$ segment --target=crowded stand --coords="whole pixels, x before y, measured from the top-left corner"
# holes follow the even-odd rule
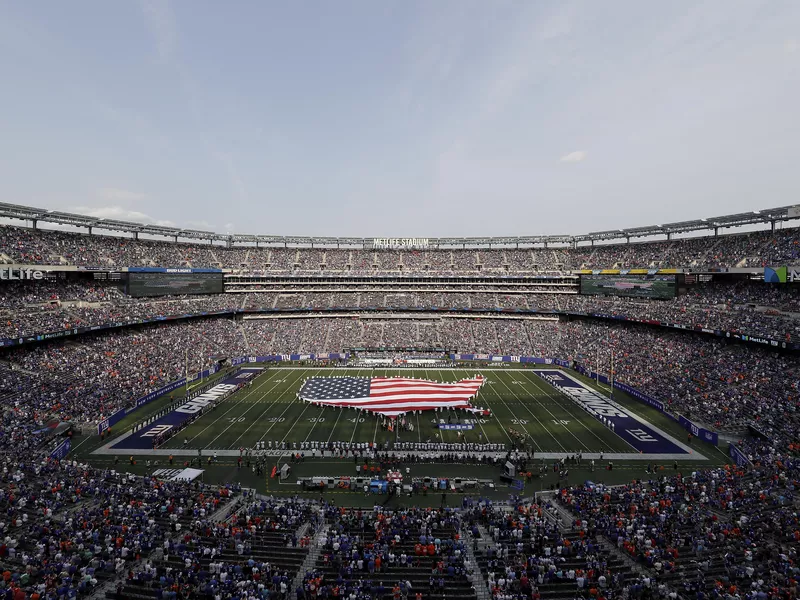
[[[468,561],[460,514],[456,511],[413,508],[392,511],[384,510],[365,511],[339,508],[330,505],[325,507],[327,530],[320,543],[321,555],[314,567],[304,575],[296,597],[303,599],[333,597],[386,600],[397,598],[455,598],[474,599],[476,595],[472,581],[476,574]]]
[[[234,484],[216,488],[181,482],[168,482],[95,468],[72,461],[39,460],[21,453],[6,453],[1,457],[0,502],[4,509],[4,522],[0,524],[3,541],[0,551],[0,562],[4,568],[3,589],[9,598],[59,598],[88,597],[108,583],[112,585],[143,559],[169,544],[169,540],[192,527],[198,527],[238,496],[239,488]]]
[[[280,502],[270,498],[256,498],[235,506],[233,512],[226,520],[218,522],[199,520],[191,524],[183,536],[164,541],[163,549],[136,571],[131,571],[125,581],[117,586],[116,593],[108,597],[167,597],[178,585],[184,597],[255,598],[286,598],[308,553],[310,536],[314,534],[320,520],[316,506],[285,500]]]
[[[111,282],[46,280],[38,283],[12,282],[3,286],[3,303],[0,307],[0,338],[11,339],[76,328],[129,323],[158,318],[214,312],[333,309],[368,310],[372,308],[397,310],[410,309],[452,309],[478,311],[529,311],[591,314],[645,321],[656,321],[698,328],[743,333],[789,342],[800,336],[799,297],[793,286],[779,286],[752,281],[723,282],[687,287],[685,293],[671,299],[659,300],[612,296],[589,296],[576,294],[573,287],[540,286],[536,289],[493,289],[489,286],[474,286],[488,290],[466,292],[461,288],[436,291],[389,292],[369,290],[346,292],[309,291],[301,292],[255,292],[133,298],[125,295],[117,284]]]
[[[800,257],[800,237],[796,228],[660,241],[521,249],[470,250],[386,250],[302,248],[232,247],[202,243],[169,242],[6,226],[0,228],[0,260],[13,264],[99,266],[180,267],[242,269],[277,273],[306,272],[335,271],[345,271],[367,274],[409,272],[448,274],[456,273],[557,271],[582,268],[761,267],[770,264],[786,264]]]
[[[115,287],[81,286],[74,283],[64,286],[75,293],[70,299],[69,292],[61,291],[60,286],[55,286],[54,291],[49,293],[53,300],[43,303],[23,304],[11,302],[12,307],[0,309],[0,338],[16,338],[83,327],[88,327],[111,324],[123,324],[170,316],[196,315],[216,311],[233,311],[241,308],[241,298],[227,294],[205,295],[168,296],[156,298],[134,298],[123,296]],[[6,298],[13,298],[14,294],[7,294]]]
[[[0,445],[7,449],[24,438],[35,444],[37,436],[28,434],[54,419],[81,423],[94,422],[132,403],[137,398],[185,375],[187,366],[195,373],[215,363],[211,357],[222,355],[246,355],[247,351],[241,330],[228,319],[198,319],[174,325],[153,325],[85,337],[78,340],[12,350],[3,354],[0,364],[0,398],[5,409]]]
[[[792,229],[636,243],[514,248],[392,249],[242,246],[145,240],[1,226],[0,263],[96,268],[109,272],[126,267],[212,268],[272,276],[230,279],[223,293],[131,298],[122,281],[53,275],[36,282],[4,282],[0,291],[0,338],[11,340],[53,332],[114,324],[114,330],[9,347],[0,354],[0,490],[3,590],[12,599],[88,597],[103,588],[110,598],[326,598],[406,600],[484,597],[484,587],[493,600],[661,598],[788,600],[798,597],[798,442],[800,435],[800,366],[794,354],[706,335],[623,321],[659,322],[796,342],[800,333],[800,299],[794,286],[726,278],[686,286],[674,299],[579,295],[579,280],[563,273],[576,269],[760,267],[793,263],[800,255],[800,235]],[[749,464],[692,470],[647,468],[648,478],[613,487],[591,482],[556,490],[553,503],[516,500],[507,505],[465,496],[460,508],[345,509],[333,502],[241,496],[237,485],[218,488],[117,473],[71,462],[46,459],[55,444],[47,429],[56,421],[91,425],[171,382],[234,357],[412,346],[454,352],[557,358],[614,377],[703,426],[744,439],[736,443]],[[481,447],[460,454],[427,446],[391,456],[365,448],[352,456],[384,461],[488,462]],[[312,283],[318,275],[340,275],[343,285]],[[441,276],[416,285],[400,281],[404,275]],[[443,351],[435,352],[436,369],[451,365]],[[372,366],[366,352],[352,366]],[[137,323],[179,316],[166,324]]]
[[[477,503],[471,501],[465,502],[465,523],[475,538],[476,558],[493,598],[497,600],[513,600],[533,598],[623,598],[636,591],[646,587],[653,597],[667,597],[667,589],[662,589],[663,594],[657,594],[657,586],[645,577],[637,576],[624,560],[610,551],[609,544],[592,532],[584,532],[562,527],[549,501],[539,504],[515,502],[506,507],[485,500]]]
[[[800,468],[797,457],[784,454],[777,460],[761,463],[749,470],[727,465],[722,468],[658,477],[621,486],[583,485],[559,490],[559,500],[574,515],[573,528],[587,536],[602,536],[651,572],[655,580],[688,598],[794,599],[798,593],[798,549],[800,545],[800,520],[795,502]]]
[[[193,372],[212,363],[211,357],[280,354],[299,352],[340,352],[347,348],[416,344],[437,346],[460,352],[474,351],[571,359],[591,369],[607,372],[613,351],[616,378],[664,402],[674,411],[716,428],[740,429],[751,422],[768,431],[797,427],[798,382],[800,373],[794,357],[738,344],[727,344],[710,337],[592,320],[564,321],[498,318],[378,319],[329,318],[249,319],[239,323],[226,318],[209,318],[119,330],[108,334],[9,350],[3,354],[2,393],[17,412],[12,424],[5,426],[7,436],[14,428],[13,424],[31,419],[39,424],[52,416],[89,422],[128,404],[131,400],[184,374],[187,358]]]

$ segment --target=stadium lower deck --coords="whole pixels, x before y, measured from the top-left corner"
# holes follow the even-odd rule
[[[674,430],[667,432],[652,422],[653,410],[628,399],[624,406],[608,398],[608,388],[596,390],[591,382],[554,369],[504,368],[452,368],[418,369],[266,367],[245,367],[254,374],[251,383],[200,416],[196,420],[153,449],[152,429],[169,420],[168,414],[136,432],[114,437],[93,454],[197,456],[198,450],[221,457],[239,456],[241,451],[263,446],[268,457],[298,453],[322,455],[322,448],[337,443],[381,446],[393,450],[405,449],[421,454],[458,450],[453,444],[480,444],[482,448],[501,455],[513,446],[526,449],[538,458],[553,459],[580,453],[587,458],[699,461],[706,460],[706,456],[676,439],[679,434]],[[389,427],[389,419],[363,411],[319,406],[300,399],[296,394],[307,378],[339,376],[356,377],[412,377],[443,382],[455,381],[478,374],[487,379],[473,405],[491,410],[491,415],[474,414],[459,410],[425,411],[406,415],[406,426]],[[625,415],[624,422],[616,418],[601,418],[587,411],[579,401],[550,383],[552,376],[590,396],[594,408],[605,414]],[[464,430],[440,428],[439,425],[466,426]]]

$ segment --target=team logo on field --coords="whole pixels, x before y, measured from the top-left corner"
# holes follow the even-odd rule
[[[161,435],[174,427],[171,425],[161,424],[163,425],[157,425],[152,428],[146,432],[142,434],[141,438],[142,437],[157,437]]]

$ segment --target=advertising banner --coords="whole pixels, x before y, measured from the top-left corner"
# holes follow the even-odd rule
[[[718,434],[701,427],[700,427],[682,415],[679,415],[679,423],[694,436],[714,445],[718,445]]]
[[[50,458],[54,460],[61,460],[66,457],[71,448],[71,439],[67,438],[56,447],[50,454]]]
[[[751,461],[747,457],[735,444],[731,443],[729,446],[729,455],[733,460],[737,466],[744,467],[752,466]]]

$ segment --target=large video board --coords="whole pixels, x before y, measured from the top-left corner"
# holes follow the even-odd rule
[[[674,298],[677,292],[676,275],[597,275],[581,275],[580,282],[580,293],[586,295],[608,295],[632,297],[664,299]]]

